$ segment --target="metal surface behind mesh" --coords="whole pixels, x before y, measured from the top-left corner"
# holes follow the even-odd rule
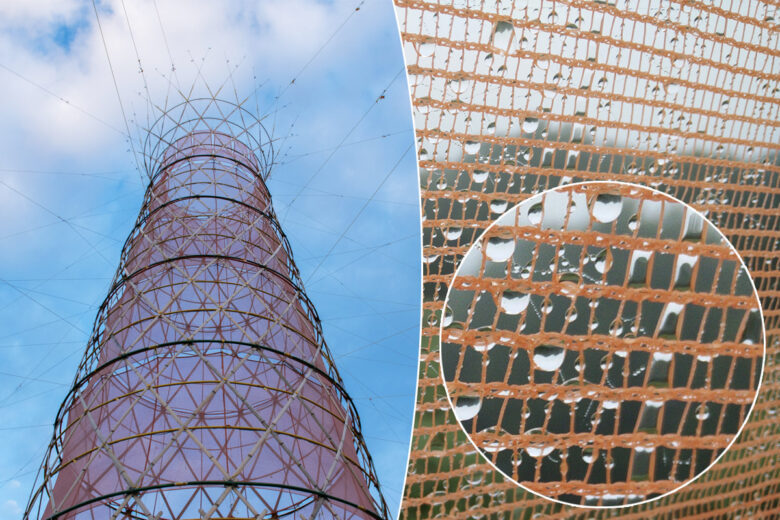
[[[505,475],[541,495],[577,505],[614,506],[640,502],[674,490],[704,471],[729,445],[747,417],[756,395],[763,361],[764,345],[759,302],[745,268],[729,243],[698,212],[662,193],[634,185],[598,182],[560,187],[529,199],[498,218],[463,257],[448,293],[441,335],[442,372],[455,414],[474,445]]]
[[[257,119],[237,105],[208,99],[190,100],[167,111],[151,129],[145,152],[151,179],[137,223],[123,249],[119,269],[100,313],[74,385],[56,417],[54,436],[24,518],[110,519],[166,519],[387,518],[388,512],[361,434],[357,413],[344,388],[323,338],[319,318],[305,293],[286,238],[279,226],[264,181],[270,163],[268,139]]]
[[[424,307],[418,402],[401,518],[575,518],[619,516],[623,518],[772,518],[780,509],[780,427],[777,418],[780,342],[778,286],[780,237],[777,208],[780,201],[778,7],[775,2],[743,1],[695,2],[598,2],[582,1],[394,0],[403,40],[417,132],[423,214]],[[439,325],[447,288],[460,260],[480,233],[507,208],[547,188],[582,180],[615,180],[649,185],[692,205],[722,230],[746,262],[760,295],[767,333],[767,355],[762,387],[749,422],[725,456],[708,472],[678,492],[655,501],[625,509],[585,511],[534,496],[501,477],[470,445],[450,410],[439,369]]]

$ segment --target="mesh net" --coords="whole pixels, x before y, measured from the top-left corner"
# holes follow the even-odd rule
[[[764,349],[759,304],[748,274],[728,242],[695,211],[659,192],[624,184],[590,183],[563,187],[529,199],[497,219],[462,260],[448,293],[441,337],[442,371],[456,416],[475,445],[504,475],[543,495],[573,504],[609,506],[640,502],[676,488],[701,472],[727,448],[750,411],[760,378]]]
[[[778,3],[740,0],[719,2],[453,1],[394,0],[405,50],[418,142],[423,219],[424,305],[418,399],[402,516],[409,519],[441,518],[624,517],[698,518],[771,517],[780,510],[780,429],[776,416],[780,353],[778,311],[778,204],[780,197],[778,70]],[[659,500],[619,510],[584,511],[551,502],[522,490],[493,470],[466,439],[449,408],[439,369],[439,324],[447,289],[458,263],[480,233],[507,208],[547,188],[583,180],[615,180],[648,185],[692,205],[722,231],[744,259],[760,295],[767,335],[767,354],[762,387],[746,428],[715,466],[685,488]]]

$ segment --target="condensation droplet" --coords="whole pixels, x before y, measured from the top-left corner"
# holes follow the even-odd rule
[[[463,229],[459,227],[449,227],[444,232],[446,239],[451,241],[459,239],[462,234]]]
[[[524,119],[521,129],[525,133],[534,133],[537,129],[539,125],[539,121],[538,118],[532,117],[528,117]]]
[[[553,371],[559,368],[563,364],[565,350],[561,347],[550,345],[540,345],[534,349],[533,361],[538,370],[547,371]]]
[[[634,231],[636,231],[638,227],[639,224],[638,217],[635,215],[630,218],[628,222],[628,226],[629,230]]]
[[[496,262],[504,262],[510,258],[513,255],[515,247],[515,239],[509,238],[491,237],[488,241],[486,249],[486,254],[489,260]]]
[[[487,170],[480,170],[476,169],[478,170],[473,170],[472,176],[472,180],[476,183],[482,183],[486,181],[488,177],[489,173]]]
[[[464,149],[465,153],[470,155],[474,155],[478,153],[480,148],[480,143],[476,141],[467,141],[464,145]]]
[[[462,422],[471,419],[476,416],[481,408],[482,402],[479,397],[458,397],[454,406],[454,411],[457,419]]]
[[[538,458],[547,456],[553,451],[554,447],[547,445],[542,441],[540,441],[524,448],[528,455],[534,458]],[[526,435],[535,436],[535,435],[542,436],[543,432],[541,428],[536,428],[526,432]]]
[[[528,219],[531,224],[536,225],[540,224],[542,218],[542,214],[543,208],[542,203],[537,203],[530,208],[528,212]]]
[[[445,310],[444,314],[444,318],[442,322],[443,327],[445,327],[445,328],[449,326],[453,323],[454,319],[454,314],[451,308],[448,306]]]
[[[506,314],[513,315],[519,314],[527,308],[530,300],[530,295],[512,291],[504,291],[501,298],[501,308]]]
[[[593,206],[592,214],[595,219],[602,223],[606,223],[614,221],[620,214],[622,207],[622,197],[619,195],[606,193],[602,193],[597,196]]]

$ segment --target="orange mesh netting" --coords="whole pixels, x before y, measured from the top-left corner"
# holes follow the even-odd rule
[[[727,1],[713,3],[549,1],[395,0],[405,51],[418,143],[423,214],[424,308],[417,410],[402,515],[406,519],[453,518],[611,517],[732,518],[736,515],[769,518],[780,512],[780,428],[776,415],[780,362],[778,275],[780,172],[778,11],[777,2]],[[627,508],[590,511],[557,504],[531,494],[500,476],[475,450],[461,430],[448,403],[439,368],[439,326],[448,286],[462,257],[485,228],[512,205],[548,188],[583,180],[614,180],[648,185],[694,206],[722,231],[744,259],[760,296],[766,327],[767,354],[762,387],[748,423],[731,448],[708,472],[681,490],[661,499]]]
[[[726,449],[745,420],[756,395],[764,349],[759,304],[746,269],[724,238],[695,211],[659,192],[626,184],[597,182],[562,187],[527,200],[498,219],[463,258],[448,294],[442,333],[441,359],[444,379],[458,419],[475,445],[502,473],[545,496],[573,504],[611,506],[640,502],[674,490],[703,471]]]

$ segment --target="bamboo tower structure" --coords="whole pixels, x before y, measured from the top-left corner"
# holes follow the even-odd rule
[[[276,218],[265,182],[273,162],[271,139],[258,119],[239,103],[201,97],[187,100],[165,111],[150,129],[142,153],[150,181],[139,217],[124,246],[118,270],[96,320],[93,332],[73,385],[57,414],[54,434],[23,518],[52,519],[386,519],[389,514],[362,436],[359,418],[325,343],[318,314],[306,294],[288,242]]]

